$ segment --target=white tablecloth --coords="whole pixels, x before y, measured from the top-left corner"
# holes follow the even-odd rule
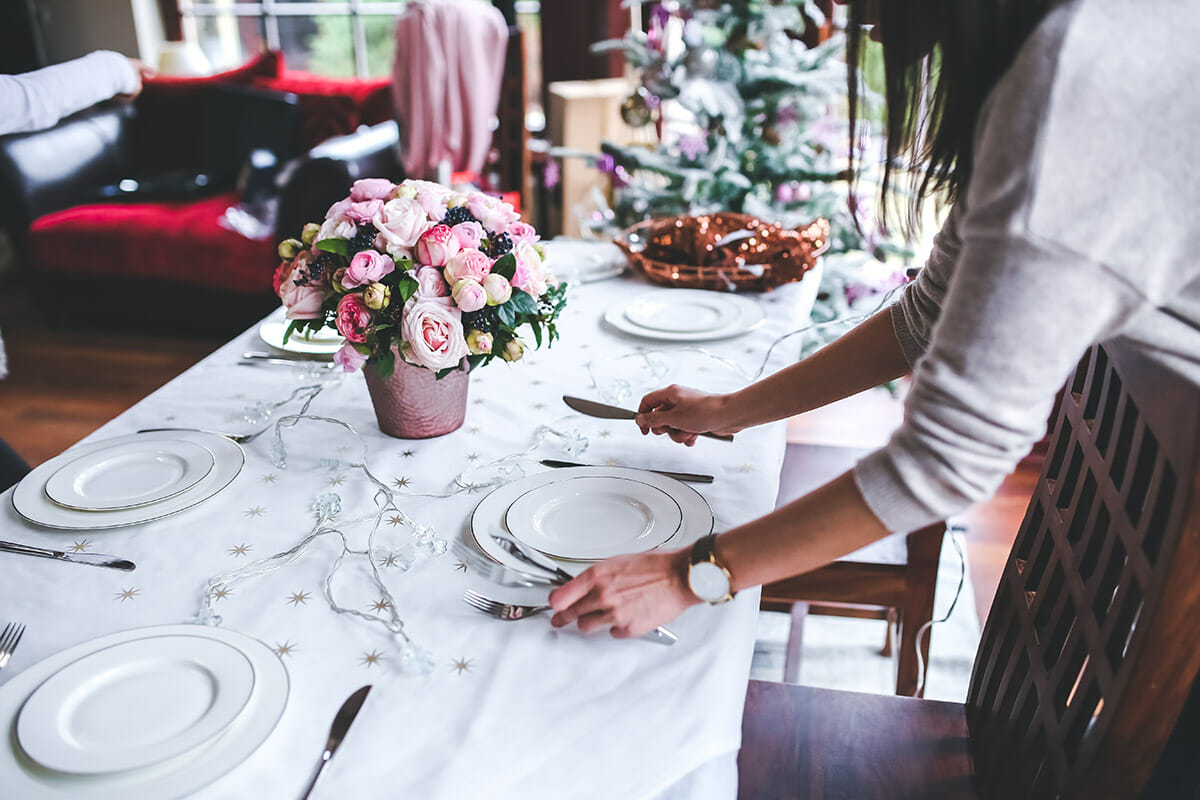
[[[398,644],[382,626],[332,612],[323,596],[323,579],[339,543],[325,536],[295,562],[275,572],[238,583],[215,606],[224,626],[259,638],[278,652],[292,680],[288,705],[275,731],[251,757],[195,796],[208,798],[293,797],[303,787],[341,701],[365,682],[376,687],[313,796],[435,798],[729,798],[755,627],[758,593],[749,590],[722,608],[694,607],[670,625],[680,639],[674,647],[550,628],[548,615],[505,623],[471,610],[460,598],[473,577],[453,551],[411,569],[381,568],[409,634],[434,660],[431,674],[413,677],[397,669]],[[378,432],[361,375],[330,379],[309,412],[353,424],[368,444],[370,470],[404,494],[403,511],[448,540],[463,536],[480,493],[440,497],[458,474],[531,447],[539,424],[582,432],[590,446],[574,460],[594,464],[649,466],[716,474],[713,485],[695,485],[715,510],[717,531],[739,524],[773,508],[785,443],[781,424],[748,430],[729,443],[702,439],[693,449],[639,434],[633,423],[583,418],[561,404],[562,393],[599,398],[627,382],[631,407],[645,389],[672,381],[720,389],[746,381],[705,350],[754,370],[771,343],[806,317],[813,286],[793,285],[760,297],[767,322],[742,337],[695,346],[638,340],[610,330],[600,321],[606,308],[631,294],[662,290],[630,278],[577,287],[561,320],[561,340],[514,365],[496,363],[472,375],[466,424],[453,434],[421,442],[391,439]],[[360,473],[338,466],[354,453],[355,440],[332,425],[305,422],[286,435],[288,467],[280,470],[271,462],[271,433],[246,446],[246,467],[227,489],[197,508],[158,522],[109,531],[56,532],[24,522],[5,499],[0,515],[0,539],[122,555],[137,562],[136,572],[122,573],[0,553],[0,618],[25,621],[29,630],[0,684],[29,665],[69,646],[117,630],[194,620],[208,579],[288,548],[312,528],[311,503],[320,494],[339,493],[347,520],[373,511],[372,488]],[[88,438],[91,442],[151,426],[182,425],[221,430],[246,430],[245,408],[282,399],[294,388],[314,382],[299,369],[236,365],[242,351],[265,349],[252,328]],[[371,615],[380,601],[361,564],[350,561],[332,584],[338,603]],[[528,473],[538,472],[537,457],[565,457],[552,436],[524,465]],[[772,370],[794,358],[800,342],[791,339],[772,357]],[[352,548],[364,547],[369,525],[344,526]],[[401,548],[408,532],[397,525],[380,536]]]

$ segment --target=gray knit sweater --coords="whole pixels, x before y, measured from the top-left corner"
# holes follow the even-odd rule
[[[914,370],[903,423],[888,444],[856,465],[855,479],[868,505],[891,531],[908,531],[962,511],[973,502],[989,497],[1042,434],[1056,393],[1089,345],[1118,336],[1200,384],[1200,46],[1200,4],[1191,0],[1072,0],[1056,7],[1035,31],[984,106],[976,136],[974,175],[965,194],[951,211],[925,268],[892,310],[895,333]]]

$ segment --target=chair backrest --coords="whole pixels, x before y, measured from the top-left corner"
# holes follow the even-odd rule
[[[1148,779],[1200,667],[1200,508],[1197,504],[1197,443],[1200,390],[1121,343],[1105,343],[1086,354],[1063,394],[1045,464],[1009,558],[983,632],[966,704],[980,796],[1011,798],[1135,797]]]

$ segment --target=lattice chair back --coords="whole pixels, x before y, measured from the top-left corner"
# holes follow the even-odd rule
[[[1193,385],[1117,342],[1091,348],[1064,391],[1045,464],[1007,563],[977,653],[967,704],[977,783],[982,798],[1137,797],[1160,754],[1200,666],[1200,510],[1197,506],[1196,456],[1200,394]]]

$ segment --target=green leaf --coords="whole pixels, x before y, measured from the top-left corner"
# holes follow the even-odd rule
[[[519,289],[514,288],[510,300],[501,307],[510,307],[516,312],[522,314],[536,314],[537,310],[537,304],[535,299],[529,294]]]
[[[283,343],[286,344],[293,332],[295,332],[301,323],[299,320],[292,320],[286,328],[283,338]]]
[[[529,323],[535,339],[537,349],[540,348],[542,344],[542,333],[541,326],[535,321]]]
[[[390,378],[394,372],[395,366],[395,358],[392,350],[389,348],[381,351],[378,356],[374,359],[375,368],[380,378],[385,379]]]
[[[468,355],[467,358],[471,370],[474,370],[484,365],[492,359],[492,354],[478,354]]]
[[[511,280],[515,274],[516,266],[516,260],[512,253],[507,253],[500,258],[493,264],[491,272],[499,274],[509,280]]]
[[[331,238],[322,240],[315,242],[315,247],[319,250],[332,253],[346,257],[350,256],[350,242],[345,239]]]
[[[391,304],[395,304],[398,302],[402,305],[410,299],[416,293],[418,286],[417,280],[406,275],[403,280],[399,282],[392,294]]]
[[[496,307],[497,317],[502,324],[508,327],[512,327],[516,324],[517,312],[510,301],[509,303]],[[514,296],[517,294],[514,291]]]

